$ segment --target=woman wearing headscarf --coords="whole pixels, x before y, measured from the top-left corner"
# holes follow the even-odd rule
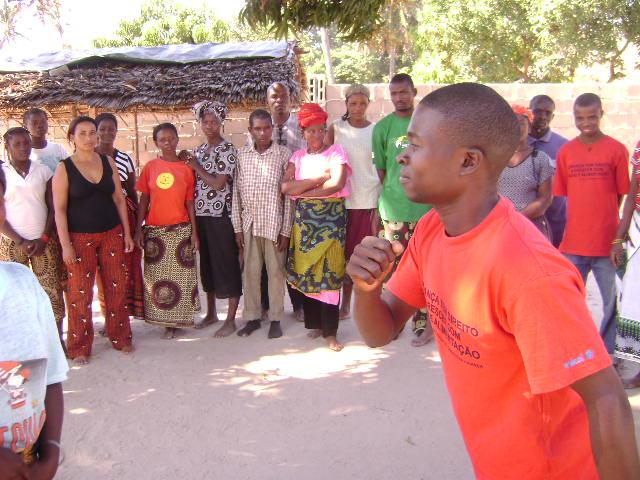
[[[174,338],[178,329],[194,327],[194,316],[200,309],[197,281],[195,252],[199,247],[199,243],[194,210],[194,174],[177,156],[178,134],[176,127],[170,123],[162,123],[153,128],[153,140],[161,152],[159,157],[148,162],[143,169],[136,185],[137,190],[141,193],[135,239],[144,252],[144,298],[145,322],[165,327],[164,338],[169,339]]]
[[[377,205],[381,187],[378,175],[372,160],[372,136],[374,124],[367,119],[366,114],[370,99],[370,92],[366,86],[359,84],[353,84],[346,89],[345,97],[346,113],[339,119],[332,123],[327,132],[325,141],[328,145],[337,144],[342,146],[347,154],[353,173],[350,179],[351,192],[345,203],[347,211],[347,227],[345,253],[347,262],[354,249],[366,236],[376,235],[377,225],[375,227]],[[348,318],[350,314],[350,306],[352,290],[352,284],[348,276],[345,276],[340,311],[340,319]]]
[[[287,262],[287,282],[305,295],[303,304],[306,328],[312,330],[309,334],[310,338],[324,337],[329,348],[338,351],[343,348],[337,339],[340,293],[345,273],[345,245],[347,216],[344,202],[350,192],[348,181],[351,171],[347,155],[343,147],[337,144],[329,146],[325,144],[327,113],[316,103],[303,104],[298,114],[300,124],[308,148],[293,153],[282,187],[282,193],[296,200],[295,216]]]
[[[229,299],[227,317],[222,327],[218,329],[214,335],[219,338],[228,336],[236,330],[235,318],[242,290],[240,258],[242,254],[238,248],[232,223],[230,218],[233,182],[237,159],[237,150],[234,145],[221,136],[221,128],[227,115],[227,108],[223,103],[215,101],[203,101],[194,106],[193,111],[202,131],[206,138],[206,142],[197,147],[192,154],[181,152],[186,163],[196,174],[196,183],[195,210],[201,243],[200,256],[200,271],[203,288],[207,294],[207,315],[199,327],[218,322],[215,299]]]
[[[138,198],[135,190],[136,178],[135,167],[130,156],[114,147],[118,129],[118,124],[115,115],[111,113],[102,113],[96,116],[98,143],[96,153],[109,156],[114,159],[117,168],[126,202],[129,222],[131,232],[135,232],[136,224],[136,216],[138,205]],[[127,270],[129,274],[127,285],[127,304],[130,316],[140,319],[144,318],[144,292],[142,272],[142,250],[136,245],[133,250],[125,255]],[[102,283],[98,281],[98,294],[101,306],[104,313],[104,299]]]
[[[512,105],[513,111],[517,115],[521,129],[520,142],[508,164],[501,174],[498,184],[498,190],[499,194],[509,199],[520,213],[531,220],[546,237],[551,241],[551,230],[544,214],[552,201],[551,184],[554,172],[550,159],[547,154],[529,146],[528,139],[529,126],[533,118],[532,112],[525,107],[518,105]]]

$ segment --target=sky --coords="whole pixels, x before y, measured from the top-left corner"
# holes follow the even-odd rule
[[[62,49],[64,45],[70,45],[76,48],[91,48],[91,40],[97,37],[110,36],[116,29],[121,19],[131,19],[136,17],[144,0],[62,0],[62,22],[64,31],[62,36],[51,26],[44,25],[35,18],[31,12],[25,12],[18,25],[18,30],[25,36],[15,41],[12,45],[2,49],[0,55],[28,57],[41,53],[55,51]],[[244,0],[181,0],[177,1],[164,0],[173,3],[178,3],[195,8],[204,4],[210,6],[219,18],[230,19],[237,15],[244,4]]]

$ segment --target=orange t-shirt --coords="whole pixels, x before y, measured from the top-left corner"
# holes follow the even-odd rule
[[[586,145],[576,138],[565,144],[558,152],[556,173],[553,185],[553,195],[567,197],[567,222],[563,238],[559,248],[564,253],[585,256],[609,256],[612,241],[615,235],[619,220],[619,202],[618,197],[627,193],[630,185],[629,174],[629,155],[625,145],[606,135],[594,144]]]
[[[152,226],[173,225],[190,221],[188,214],[186,202],[194,199],[195,187],[195,181],[194,174],[191,168],[181,162],[170,162],[158,158],[148,162],[143,169],[136,185],[137,190],[150,197],[150,206],[146,218],[146,224]]]
[[[612,364],[586,305],[583,283],[577,271],[548,241],[530,221],[516,211],[509,201],[502,198],[481,224],[465,234],[455,237],[447,236],[437,211],[429,212],[420,220],[398,267],[387,287],[395,296],[414,307],[427,309],[436,337],[449,394],[478,479],[532,479],[549,478],[594,479],[598,476],[591,448],[586,407],[577,393],[568,386]]]

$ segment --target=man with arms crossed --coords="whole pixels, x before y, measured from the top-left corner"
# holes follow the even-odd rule
[[[536,150],[540,150],[548,155],[552,162],[552,167],[556,169],[556,159],[559,150],[568,140],[564,137],[551,130],[550,124],[554,117],[555,107],[554,101],[548,95],[537,95],[531,99],[529,107],[533,114],[533,120],[531,123],[529,137],[529,145]],[[554,246],[558,247],[563,237],[566,221],[566,197],[555,196],[545,214],[550,226],[552,234],[552,242]]]
[[[450,397],[478,479],[571,478],[640,479],[640,468],[629,403],[585,304],[583,283],[577,271],[512,204],[497,195],[497,179],[517,146],[519,126],[510,106],[493,90],[480,84],[464,83],[441,88],[422,99],[407,131],[410,144],[399,156],[401,182],[411,201],[433,204],[434,210],[421,219],[398,267],[382,294],[382,284],[402,246],[380,238],[367,237],[356,249],[346,270],[354,281],[356,323],[369,346],[382,346],[391,341],[417,309],[427,307],[435,332]]]

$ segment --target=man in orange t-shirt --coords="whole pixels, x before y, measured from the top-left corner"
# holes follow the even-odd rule
[[[616,268],[610,260],[609,255],[619,221],[619,209],[622,196],[628,193],[630,184],[628,159],[629,155],[625,145],[602,133],[599,126],[603,113],[601,100],[596,94],[587,93],[579,96],[574,103],[574,122],[580,132],[579,136],[564,145],[558,153],[556,175],[553,183],[554,195],[567,197],[567,224],[559,249],[577,267],[585,283],[590,270],[594,273],[603,301],[603,316],[600,333],[610,354],[614,352],[616,333]]]
[[[481,479],[637,479],[640,470],[630,406],[586,306],[583,282],[575,268],[511,204],[497,195],[497,180],[516,147],[519,133],[518,123],[508,104],[494,90],[479,84],[465,83],[444,87],[424,97],[414,114],[408,132],[410,144],[399,156],[401,183],[411,201],[432,204],[435,208],[421,219],[396,271],[382,292],[383,283],[403,245],[367,236],[352,254],[347,270],[354,282],[356,323],[369,346],[382,346],[394,339],[417,308],[427,308],[435,332],[448,390],[477,477]]]

